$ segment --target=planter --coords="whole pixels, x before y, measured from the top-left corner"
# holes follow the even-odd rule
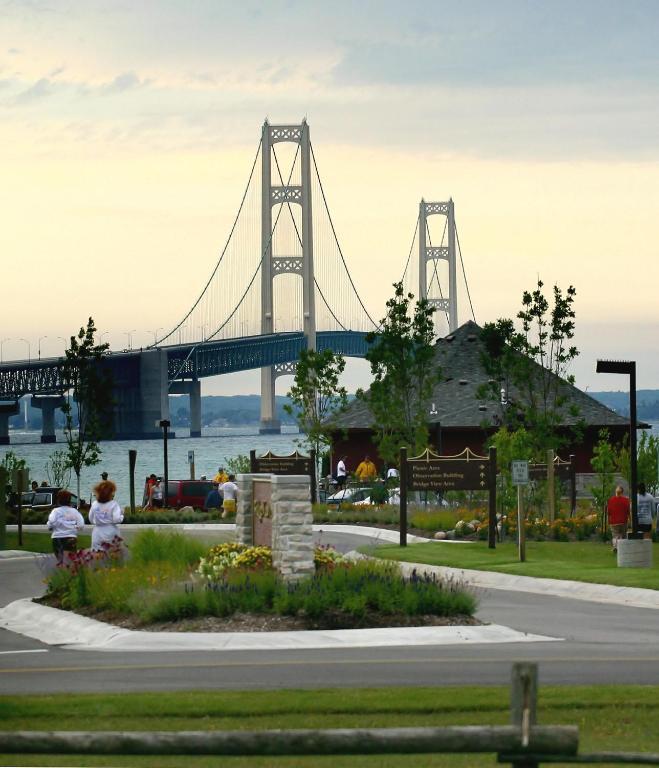
[[[618,541],[617,550],[617,567],[638,568],[652,568],[653,561],[652,556],[652,541],[648,539],[622,539]]]

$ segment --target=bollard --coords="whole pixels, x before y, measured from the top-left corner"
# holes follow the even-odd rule
[[[512,669],[511,694],[511,724],[517,726],[521,729],[521,740],[523,749],[529,747],[530,728],[536,725],[537,711],[537,664],[529,663],[514,663]],[[513,765],[519,768],[537,768],[538,762],[527,756],[520,756],[518,760],[513,761]]]

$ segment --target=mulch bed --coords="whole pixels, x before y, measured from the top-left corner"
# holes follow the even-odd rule
[[[181,619],[177,621],[143,624],[133,617],[106,611],[102,612],[94,612],[90,610],[79,610],[79,614],[122,628],[154,632],[258,632],[398,627],[435,626],[478,626],[484,623],[472,617],[462,615],[446,617],[421,615],[421,616],[369,614],[358,618],[342,613],[326,614],[317,621],[303,616],[285,616],[273,614],[250,614],[238,613],[228,617],[217,617],[211,616]],[[44,596],[33,601],[40,604],[62,609],[57,599],[51,596]]]

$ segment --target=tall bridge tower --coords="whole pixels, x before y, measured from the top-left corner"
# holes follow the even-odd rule
[[[309,349],[316,349],[316,325],[314,283],[311,181],[311,160],[309,127],[305,120],[299,125],[270,125],[266,119],[262,131],[262,207],[261,238],[263,259],[261,273],[261,334],[272,334],[274,330],[273,282],[276,277],[288,273],[302,276],[303,307],[303,318],[302,329],[306,337]],[[301,234],[302,256],[274,253],[273,240],[273,206],[293,204],[301,205]],[[275,409],[275,380],[279,375],[290,374],[294,367],[290,364],[261,368],[261,410],[260,433],[279,433],[281,428]],[[299,144],[300,164],[300,185],[272,184],[272,147],[279,141]]]
[[[418,228],[419,256],[419,281],[418,294],[419,298],[427,298],[430,304],[440,311],[446,312],[448,316],[449,332],[455,331],[458,326],[457,299],[456,246],[456,231],[455,224],[454,203],[452,199],[447,202],[426,202],[422,199],[419,206],[419,224]],[[427,266],[428,262],[432,263],[436,270],[436,263],[440,260],[446,260],[448,264],[448,295],[432,296],[428,294]],[[443,241],[439,246],[428,244],[428,230],[427,218],[432,215],[441,215],[446,217],[447,245]]]

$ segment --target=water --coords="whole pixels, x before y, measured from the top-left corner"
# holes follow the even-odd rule
[[[202,438],[189,438],[186,428],[176,428],[177,437],[168,442],[169,479],[185,479],[189,477],[188,450],[195,450],[195,477],[206,475],[210,480],[227,458],[234,458],[240,454],[247,455],[253,449],[260,454],[269,450],[278,455],[290,454],[298,447],[296,441],[303,439],[295,427],[282,427],[283,433],[279,435],[258,435],[258,426],[244,426],[231,428],[207,428]],[[134,441],[111,441],[102,443],[101,463],[91,468],[83,468],[81,476],[81,497],[91,499],[91,489],[100,479],[100,473],[106,471],[117,486],[117,500],[123,505],[129,505],[129,475],[128,454],[129,448],[137,450],[135,478],[137,503],[140,502],[144,480],[150,473],[163,474],[163,440],[138,440]],[[10,434],[12,442],[11,446],[0,446],[0,460],[9,450],[27,461],[31,478],[39,482],[46,480],[45,465],[53,450],[66,450],[62,433],[57,435],[58,443],[43,445],[39,442],[41,433],[12,430]],[[76,478],[72,475],[69,487],[75,492]]]

